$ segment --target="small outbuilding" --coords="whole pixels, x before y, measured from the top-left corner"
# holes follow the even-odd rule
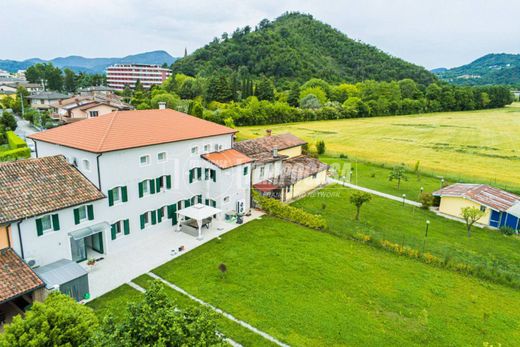
[[[89,298],[89,293],[88,272],[76,262],[66,259],[62,259],[52,263],[41,267],[34,270],[45,283],[47,289],[57,289],[61,292],[73,298],[77,301]]]

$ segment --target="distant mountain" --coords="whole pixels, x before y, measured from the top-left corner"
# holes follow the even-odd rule
[[[39,63],[50,62],[54,65],[61,68],[69,68],[76,72],[99,73],[103,73],[108,66],[115,64],[126,63],[149,64],[156,64],[161,65],[165,63],[170,65],[177,59],[168,53],[159,49],[158,51],[147,52],[120,58],[87,58],[79,56],[58,57],[48,61],[43,60],[38,58],[34,58],[22,61],[6,60],[0,60],[0,69],[6,70],[12,72],[26,69],[30,66]]]
[[[387,54],[377,48],[352,39],[336,29],[315,19],[311,15],[296,13],[287,13],[273,21],[262,20],[254,30],[248,26],[237,30],[231,34],[224,33],[220,39],[216,39],[186,57],[177,60],[173,66],[174,72],[192,75],[199,74],[209,76],[219,72],[236,71],[240,74],[248,74],[255,77],[262,75],[273,77],[277,84],[289,81],[297,81],[302,82],[314,77],[320,78],[330,82],[339,82],[343,81],[354,82],[370,79],[381,81],[397,80],[410,78],[420,83],[425,84],[435,81],[436,77],[424,68]]]
[[[447,68],[441,67],[442,68],[437,68],[430,70],[430,72],[438,74],[439,73],[440,73],[444,72],[448,70]]]
[[[502,84],[520,86],[520,54],[488,54],[474,61],[469,64],[443,71],[435,72],[439,78],[454,84],[461,85],[485,85]]]

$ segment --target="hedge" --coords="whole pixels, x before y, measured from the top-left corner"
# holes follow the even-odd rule
[[[260,195],[257,191],[253,191],[253,198],[258,205],[268,214],[309,228],[320,230],[325,230],[328,228],[326,220],[322,216],[309,213],[303,210],[283,203],[278,200]]]
[[[0,161],[9,161],[16,160],[22,158],[28,158],[32,155],[31,154],[29,147],[25,147],[21,148],[18,148],[5,151],[0,151]]]
[[[8,145],[10,149],[14,149],[27,147],[27,143],[13,132],[14,131],[7,131],[6,134]]]

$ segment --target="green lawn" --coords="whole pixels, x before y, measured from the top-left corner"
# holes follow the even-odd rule
[[[330,232],[339,236],[350,236],[354,233],[359,232],[372,235],[378,238],[409,246],[422,251],[424,239],[426,220],[430,221],[428,237],[426,241],[425,250],[442,258],[448,255],[454,260],[462,261],[473,265],[496,269],[513,277],[516,281],[520,281],[520,239],[503,235],[497,231],[486,229],[473,228],[471,239],[466,236],[465,224],[440,217],[432,212],[424,210],[387,199],[373,196],[371,201],[361,208],[361,222],[354,221],[355,207],[348,201],[353,190],[337,185],[333,185],[322,189],[319,194],[311,195],[294,203],[294,206],[303,208],[308,211],[322,215],[328,220]]]
[[[441,188],[441,183],[450,184],[450,180],[441,181],[441,178],[409,172],[406,173],[407,180],[401,182],[399,190],[397,187],[397,181],[389,181],[388,178],[393,166],[389,165],[379,165],[358,161],[352,161],[335,157],[320,157],[321,161],[330,165],[333,173],[335,173],[337,178],[341,180],[343,175],[348,183],[350,177],[350,184],[351,183],[372,189],[397,196],[401,196],[406,193],[406,199],[418,201],[422,187],[424,192],[432,192]],[[351,178],[350,175],[350,169],[352,169]]]
[[[517,136],[520,131],[520,103],[516,103],[511,106],[500,109],[460,112],[453,112],[365,118],[306,122],[258,126],[240,127],[238,135],[242,139],[263,136],[266,129],[271,129],[274,134],[289,132],[306,140],[313,146],[317,140],[325,140],[328,154],[337,156],[341,154],[371,162],[393,165],[404,163],[411,169],[419,160],[424,171],[458,180],[468,179],[498,185],[507,189],[520,190],[520,143]]]
[[[158,268],[154,272],[199,297],[294,346],[396,346],[417,346],[421,345],[442,346],[482,346],[483,342],[508,346],[520,340],[520,292],[424,264],[325,233],[314,231],[269,217],[265,217],[240,227],[223,236],[221,240],[213,240]],[[229,271],[223,280],[217,268],[224,261]]]

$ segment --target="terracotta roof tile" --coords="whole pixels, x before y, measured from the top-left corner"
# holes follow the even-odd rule
[[[511,193],[483,184],[471,184],[457,183],[443,188],[434,192],[433,195],[438,196],[443,196],[462,197],[492,208],[499,211],[505,211],[520,201],[520,197]]]
[[[42,214],[104,198],[103,194],[86,178],[61,155],[30,159],[0,163],[0,210],[0,223],[5,223]]]
[[[272,135],[250,140],[241,141],[234,144],[234,148],[243,153],[251,157],[259,156],[266,157],[265,153],[272,153],[274,149],[282,150],[306,144],[306,142],[292,134],[288,133],[284,133],[286,134]]]
[[[58,144],[91,152],[99,153],[139,147],[198,138],[235,133],[233,129],[170,109],[161,110],[117,111],[99,117],[91,118],[30,135],[31,139]]]
[[[244,154],[234,149],[229,149],[223,151],[204,154],[200,156],[207,160],[221,169],[225,169],[244,164],[252,162],[253,160]]]
[[[5,248],[0,250],[0,304],[4,302],[44,286],[43,282],[17,254],[10,248]]]

